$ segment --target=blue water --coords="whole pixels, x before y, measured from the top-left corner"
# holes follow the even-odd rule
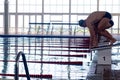
[[[89,49],[80,48],[79,44],[82,44],[82,40],[78,38],[77,39],[61,38],[38,38],[20,37],[15,37],[5,38],[1,37],[0,40],[0,75],[1,73],[10,74],[14,74],[14,69],[15,61],[14,63],[17,53],[20,51],[24,52],[26,57],[27,61],[34,61],[33,63],[28,62],[27,64],[28,64],[29,73],[32,74],[48,74],[52,75],[52,80],[61,80],[61,79],[65,80],[69,80],[73,79],[78,80],[85,80],[88,72],[89,72],[90,65],[92,60],[90,59],[92,58],[94,54],[91,57],[91,53],[89,51],[87,52],[80,52],[80,50],[87,50]],[[83,64],[81,65],[60,64],[56,64],[40,63],[35,63],[35,61],[44,61],[65,62],[83,62]],[[20,62],[19,65],[19,74],[25,74],[25,72],[24,67],[22,62]],[[61,55],[86,55],[87,57],[78,57],[70,56],[72,57],[66,56],[60,56]],[[0,78],[14,79],[14,77],[4,76],[0,76]],[[24,77],[20,77],[19,80],[26,80],[26,78]],[[44,80],[44,79],[32,78],[30,79],[35,80]],[[7,60],[9,62],[3,62],[3,60]],[[55,56],[58,55],[60,55],[59,56]],[[20,60],[22,60],[21,57]],[[45,79],[45,80],[49,80],[47,79]],[[50,56],[51,55],[53,56]]]

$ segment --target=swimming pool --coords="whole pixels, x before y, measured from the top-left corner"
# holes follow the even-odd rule
[[[88,38],[90,37],[84,37],[76,36],[78,37],[72,36],[24,36],[18,35],[20,36],[1,36],[0,39],[0,65],[1,63],[0,70],[0,78],[14,79],[14,76],[9,76],[14,74],[14,68],[16,55],[21,51],[25,54],[27,62],[30,75],[50,75],[53,77],[48,79],[50,79],[54,80],[65,79],[69,80],[74,79],[85,80],[88,72],[89,72],[89,68],[92,60],[90,59],[94,56],[91,56],[90,50],[88,48]],[[19,68],[19,74],[25,74],[24,66],[23,65],[22,60],[20,57]],[[43,80],[46,78],[35,78],[31,77],[32,80]],[[26,78],[24,77],[20,77],[19,80],[26,80]]]

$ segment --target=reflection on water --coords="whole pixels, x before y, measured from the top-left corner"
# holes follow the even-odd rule
[[[10,38],[0,38],[0,63],[4,65],[1,65],[0,68],[0,75],[1,73],[10,74],[14,74],[14,67],[16,54],[20,51],[22,51],[25,53],[28,63],[29,73],[32,74],[48,74],[52,75],[53,78],[51,79],[69,79],[67,80],[76,79],[86,79],[87,73],[88,73],[91,61],[91,57],[92,57],[88,48],[88,44],[85,44],[84,40],[83,39],[77,38],[78,39],[60,38],[38,38],[20,37],[12,37]],[[24,67],[22,62],[20,62],[19,65],[20,66],[19,73],[21,74],[25,74]],[[21,80],[26,80],[26,78],[21,78]],[[7,75],[7,78],[14,78],[12,77],[8,77]],[[85,40],[86,42],[87,40],[87,39]]]
[[[7,70],[8,61],[7,63],[8,57],[8,49],[9,47],[8,40],[9,42],[8,38],[3,38],[3,40],[4,46],[3,44],[4,49],[3,47],[4,55],[3,60],[4,60],[2,73],[5,74],[6,74]],[[3,79],[7,78],[4,76],[3,76],[2,75]]]

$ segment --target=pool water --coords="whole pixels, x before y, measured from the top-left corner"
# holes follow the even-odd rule
[[[15,71],[14,68],[15,63],[16,55],[21,51],[25,54],[29,71],[30,74],[33,75],[52,75],[52,78],[35,78],[31,77],[31,80],[49,80],[47,79],[54,80],[73,80],[71,79],[78,80],[86,80],[87,75],[90,70],[91,63],[93,58],[95,54],[94,51],[92,54],[88,48],[88,44],[87,39],[73,38],[72,39],[68,38],[38,38],[32,37],[34,38],[24,37],[1,37],[0,40],[0,76],[1,74],[0,78],[9,79],[14,79],[14,76],[4,75],[2,74],[15,74],[14,71]],[[21,58],[20,57],[19,68],[19,74],[25,74],[25,71],[23,63]],[[26,77],[19,77],[19,80],[27,80]],[[115,49],[112,51],[114,52],[117,50]],[[111,58],[116,59],[114,56]],[[115,69],[115,67],[113,64],[113,68]]]

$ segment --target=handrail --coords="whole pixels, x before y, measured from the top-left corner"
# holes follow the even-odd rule
[[[27,80],[30,80],[30,77],[28,68],[25,55],[24,53],[20,51],[17,55],[16,59],[15,68],[15,80],[19,80],[19,59],[21,54],[22,58],[23,61],[26,74]]]
[[[78,25],[78,23],[57,23],[53,22],[49,23],[41,23],[31,22],[28,24],[33,25],[52,25],[50,24],[55,25]]]

